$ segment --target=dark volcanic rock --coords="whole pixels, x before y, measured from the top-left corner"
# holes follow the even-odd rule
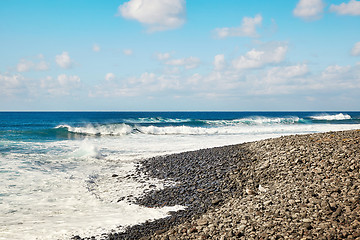
[[[136,200],[136,203],[148,207],[156,207],[180,205],[187,206],[186,210],[171,213],[171,217],[157,220],[153,222],[149,222],[131,227],[124,233],[118,233],[118,239],[137,239],[152,234],[159,235],[159,230],[163,231],[171,227],[195,218],[214,206],[220,206],[224,199],[238,195],[240,189],[236,181],[232,180],[228,177],[229,173],[234,171],[241,166],[245,167],[250,164],[249,159],[250,153],[240,145],[236,145],[188,152],[152,158],[142,161],[138,168],[138,171],[145,172],[148,176],[163,179],[174,181],[177,185],[160,190],[153,190],[149,192],[143,197]],[[190,233],[197,232],[193,228]]]

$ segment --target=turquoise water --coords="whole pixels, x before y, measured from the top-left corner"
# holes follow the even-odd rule
[[[148,209],[132,204],[127,200],[129,196],[139,196],[150,190],[150,184],[160,188],[172,182],[163,182],[156,179],[142,181],[125,178],[134,172],[134,165],[137,160],[148,157],[197,149],[240,143],[285,135],[356,129],[360,129],[360,112],[182,112],[6,112],[0,112],[0,174],[2,181],[0,188],[0,239],[65,239],[73,235],[87,236],[115,230],[120,231],[124,226],[143,222],[150,219],[165,217],[168,211],[180,209],[184,206],[159,209]],[[112,174],[117,174],[120,178],[112,178]]]

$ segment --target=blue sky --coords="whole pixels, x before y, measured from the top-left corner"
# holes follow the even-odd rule
[[[360,110],[360,1],[352,0],[288,0],[257,0],[251,1],[219,0],[130,0],[124,1],[76,0],[1,0],[0,5],[0,110],[209,110],[322,110]]]

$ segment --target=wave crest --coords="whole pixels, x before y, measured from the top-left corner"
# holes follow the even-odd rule
[[[125,122],[128,123],[138,124],[147,123],[184,123],[190,122],[193,120],[189,119],[172,118],[154,117],[149,117],[147,118],[127,119],[125,119]]]
[[[242,132],[248,132],[250,128],[279,126],[292,125],[298,123],[302,120],[297,117],[278,118],[262,117],[252,117],[247,118],[228,120],[201,120],[179,119],[158,119],[148,118],[145,120],[141,118],[138,119],[139,123],[119,123],[113,124],[93,125],[89,124],[85,126],[75,127],[66,124],[57,126],[56,129],[66,129],[68,133],[96,136],[119,136],[133,134],[164,135],[203,135],[226,134],[232,134]],[[166,126],[156,125],[158,120],[160,124],[165,122],[169,123],[173,121],[174,125]],[[177,124],[183,122],[182,126]],[[150,125],[146,124],[155,121]],[[141,125],[142,122],[145,125]]]
[[[329,114],[324,114],[320,115],[312,116],[309,118],[316,120],[325,120],[329,121],[342,120],[347,120],[351,119],[351,116],[347,114],[340,113],[338,114],[331,115]]]
[[[55,128],[64,128],[68,131],[72,133],[82,134],[87,135],[127,135],[133,132],[134,129],[130,126],[126,124],[111,124],[95,126],[91,125],[90,124],[84,127],[74,127],[64,124],[66,125],[60,125]]]
[[[245,118],[230,120],[211,120],[205,121],[207,124],[212,125],[217,125],[215,126],[222,125],[226,126],[243,125],[261,125],[282,124],[294,124],[299,122],[302,120],[298,117],[269,117],[251,117],[249,118]]]

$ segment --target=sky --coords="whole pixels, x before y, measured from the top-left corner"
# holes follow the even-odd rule
[[[0,110],[5,111],[59,110],[64,111],[214,111],[323,111],[360,110],[360,0],[258,0],[248,1],[226,0],[64,0],[0,0]]]

